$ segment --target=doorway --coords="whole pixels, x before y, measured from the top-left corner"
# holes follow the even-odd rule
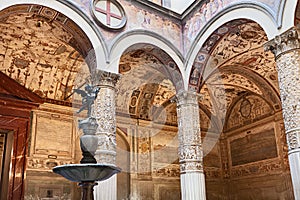
[[[0,175],[0,199],[3,200],[7,200],[8,198],[8,191],[10,168],[11,156],[12,152],[13,136],[13,131],[3,130],[0,129]]]

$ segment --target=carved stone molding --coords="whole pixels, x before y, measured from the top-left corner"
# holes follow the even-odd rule
[[[265,47],[265,51],[267,51],[269,50],[273,52],[276,57],[278,57],[282,54],[286,53],[289,51],[300,48],[299,31],[296,27],[294,27],[292,28],[280,35],[275,37],[274,39],[265,44],[264,49]]]
[[[113,88],[115,88],[115,87],[121,76],[121,75],[110,72],[108,72],[100,70],[95,70],[91,76],[91,81],[93,85],[102,86],[109,86]]]
[[[180,149],[179,150],[179,161],[182,162],[180,161],[184,162],[186,160],[193,161],[202,160],[203,156],[203,153],[201,145],[182,145]]]
[[[286,132],[287,136],[286,135],[287,139],[287,140],[289,151],[294,150],[300,148],[300,129],[294,129]]]
[[[196,162],[187,161],[185,162],[180,163],[180,173],[182,174],[192,172],[199,172],[203,173],[203,163],[198,161]]]
[[[179,152],[180,172],[183,173],[199,171],[197,172],[203,172],[203,152],[201,142],[200,122],[199,117],[199,111],[198,100],[199,96],[193,92],[182,92],[177,95],[177,105],[178,127],[179,148]]]

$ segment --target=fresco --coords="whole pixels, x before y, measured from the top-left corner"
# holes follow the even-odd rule
[[[205,0],[207,1],[203,1],[203,3],[200,7],[186,22],[183,29],[185,53],[189,49],[192,43],[203,27],[215,16],[221,11],[226,8],[234,5],[244,3],[242,2],[249,3],[249,1],[233,0]],[[256,2],[264,4],[267,8],[270,11],[274,13],[278,13],[279,8],[280,4],[280,1],[272,0],[260,0],[256,1]]]
[[[143,7],[138,5],[134,5],[132,1],[120,0],[118,2],[122,5],[126,13],[127,19],[127,24],[121,31],[113,32],[99,27],[99,28],[107,43],[109,43],[122,32],[139,29],[145,29],[157,33],[167,39],[181,51],[186,54],[191,45],[203,27],[218,13],[227,8],[244,2],[249,4],[249,1],[243,0],[204,0],[197,10],[181,25],[179,19],[177,23],[176,21],[164,16],[158,12],[143,9]],[[274,16],[278,13],[281,1],[271,0],[257,0],[257,4],[263,4]],[[90,0],[70,0],[82,10],[92,19],[90,11]]]
[[[131,30],[146,29],[150,31],[154,32],[166,38],[179,49],[182,49],[181,42],[181,27],[180,22],[176,23],[172,21],[167,17],[163,17],[162,15],[157,12],[152,12],[136,5],[133,5],[131,1],[119,0],[118,2],[122,5],[127,17],[127,23],[125,27],[119,31],[114,31],[114,32],[104,29],[99,26],[99,28],[107,43],[109,43],[122,32],[126,32]],[[90,11],[90,0],[72,0],[74,4],[78,7],[92,19]]]

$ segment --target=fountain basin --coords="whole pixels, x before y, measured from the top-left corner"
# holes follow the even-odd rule
[[[113,165],[104,164],[100,164],[96,163],[98,164],[71,164],[58,166],[53,168],[53,172],[58,174],[73,182],[88,182],[101,181],[105,180],[109,178],[115,174],[120,172],[122,170],[121,169]]]

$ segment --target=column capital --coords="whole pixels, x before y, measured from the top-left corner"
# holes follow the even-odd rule
[[[198,93],[191,91],[182,91],[176,94],[175,102],[176,101],[178,106],[180,106],[188,104],[197,104],[198,106],[198,101],[202,99],[202,97]]]
[[[300,48],[299,32],[300,30],[295,27],[293,27],[291,28],[285,32],[266,43],[264,46],[265,51],[269,51],[270,50],[276,57],[276,58],[282,54],[292,50]]]
[[[93,85],[102,86],[104,85],[105,86],[115,87],[121,76],[120,74],[117,74],[110,72],[99,70],[98,69],[94,71],[91,76],[91,80]]]

